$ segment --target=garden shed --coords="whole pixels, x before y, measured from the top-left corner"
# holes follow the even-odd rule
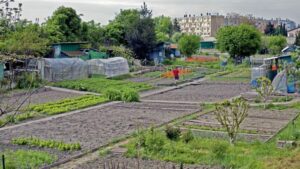
[[[128,74],[129,72],[129,67],[128,62],[125,58],[121,57],[113,57],[115,58],[103,59],[95,59],[88,61],[87,61],[89,68],[89,73],[93,75],[104,75],[108,77],[113,77],[121,75]]]
[[[38,61],[38,67],[41,77],[44,80],[51,81],[73,80],[78,79],[88,78],[88,64],[84,61],[82,59],[74,58],[63,58],[59,59],[42,59]]]

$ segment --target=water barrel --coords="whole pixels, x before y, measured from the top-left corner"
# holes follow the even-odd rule
[[[296,91],[296,85],[295,80],[293,76],[289,76],[287,84],[287,92],[290,93],[295,93]]]

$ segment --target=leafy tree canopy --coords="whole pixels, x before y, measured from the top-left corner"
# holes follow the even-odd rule
[[[286,37],[285,37],[281,35],[279,36],[275,36],[263,37],[263,40],[262,40],[266,46],[268,50],[271,54],[280,54],[283,48],[286,47],[287,43]]]
[[[170,41],[170,37],[172,36],[173,30],[173,26],[172,21],[170,17],[160,16],[155,18],[154,17],[155,29],[156,34],[157,38],[157,41],[160,42]]]
[[[74,41],[78,41],[80,36],[81,30],[81,19],[80,17],[73,8],[62,6],[58,8],[48,20],[45,25],[45,30],[47,33],[51,41],[53,42],[70,41],[70,42]]]
[[[98,48],[100,44],[104,42],[104,30],[101,26],[100,23],[95,23],[94,21],[90,21],[88,22],[82,22],[81,29],[81,41],[85,41],[90,42],[93,48]]]
[[[108,45],[118,45],[122,44],[126,46],[127,42],[125,38],[126,32],[128,32],[139,19],[140,15],[139,11],[135,9],[127,9],[125,10],[120,10],[120,13],[116,16],[114,20],[109,23],[104,29],[105,33],[105,39],[107,44],[108,42]]]
[[[38,56],[36,57],[42,56],[49,50],[48,45],[49,41],[45,38],[41,37],[40,29],[38,25],[34,24],[32,24],[27,26],[22,30],[16,31],[9,34],[5,40],[0,42],[0,52],[3,54],[7,55],[14,54],[19,55]]]
[[[189,57],[194,54],[196,53],[200,46],[200,38],[198,36],[194,35],[183,35],[180,39],[178,43],[180,52],[184,55],[188,57]]]
[[[224,27],[219,30],[217,34],[217,37],[218,49],[222,51],[223,52],[227,52],[231,55],[230,56],[234,58],[239,57],[244,57],[249,56],[256,53],[260,47],[261,43],[261,35],[259,31],[254,27],[249,25],[245,25],[243,24],[239,26],[230,26]]]
[[[152,11],[148,9],[147,5],[144,3],[139,12],[140,12],[139,19],[134,23],[132,25],[126,33],[126,37],[127,45],[135,53],[137,58],[140,59],[149,59],[148,55],[150,51],[154,48],[156,44],[156,40],[155,27],[154,21],[152,18]]]

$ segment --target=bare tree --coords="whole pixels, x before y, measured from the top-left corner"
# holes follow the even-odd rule
[[[234,144],[241,124],[248,115],[248,113],[249,105],[245,99],[241,97],[242,98],[236,98],[231,101],[226,101],[222,103],[217,104],[216,107],[215,114],[218,121],[226,130],[230,140],[230,144]]]
[[[268,99],[272,94],[274,90],[273,86],[271,82],[268,78],[264,77],[260,77],[258,80],[258,88],[257,86],[256,90],[262,100],[264,104],[264,108],[266,109],[266,104]]]

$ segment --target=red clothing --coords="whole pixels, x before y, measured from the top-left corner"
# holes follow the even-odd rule
[[[173,72],[173,74],[176,80],[177,79],[179,78],[179,70],[178,69],[174,69]]]

